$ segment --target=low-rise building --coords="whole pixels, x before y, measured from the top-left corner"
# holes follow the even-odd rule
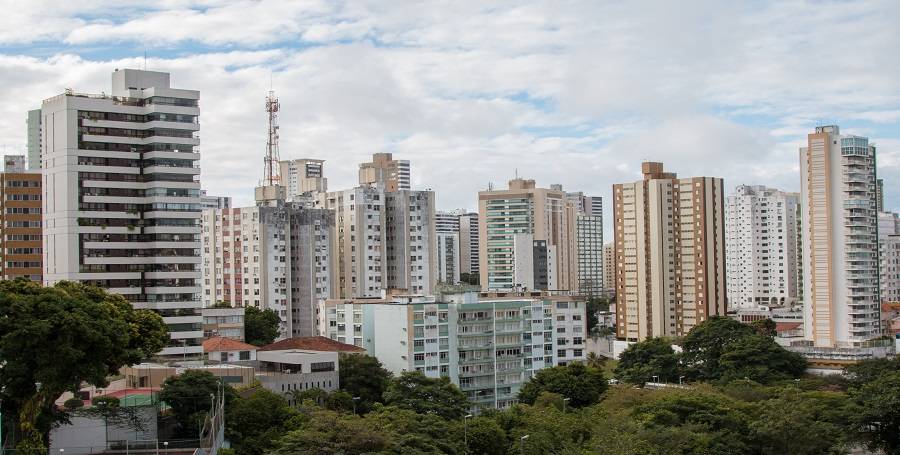
[[[396,374],[406,371],[419,371],[430,377],[446,376],[463,390],[473,405],[473,409],[504,408],[516,403],[519,389],[537,370],[574,361],[584,361],[586,354],[586,304],[582,297],[544,292],[489,292],[481,293],[447,288],[434,296],[412,295],[385,295],[380,298],[350,299],[329,299],[319,304],[319,333],[332,339],[356,345],[379,359],[386,368]]]
[[[282,340],[260,348],[257,352],[256,375],[262,386],[274,392],[287,395],[289,402],[293,403],[291,392],[317,389],[329,392],[339,389],[339,353],[363,353],[363,349],[326,338],[325,337],[296,337]]]
[[[250,344],[224,337],[215,337],[204,340],[203,345],[204,352],[207,361],[227,363],[232,362],[251,362],[256,360],[257,347]]]

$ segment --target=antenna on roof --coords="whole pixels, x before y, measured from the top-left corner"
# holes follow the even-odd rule
[[[146,71],[147,69],[147,51],[145,47],[144,51],[143,66],[143,70]]]
[[[516,167],[515,170],[515,177],[516,179],[520,178],[518,176],[518,171]]]

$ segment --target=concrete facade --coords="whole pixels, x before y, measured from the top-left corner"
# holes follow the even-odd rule
[[[682,336],[710,316],[726,314],[724,216],[723,179],[708,177],[679,178],[673,173],[664,171],[662,163],[644,162],[642,168],[644,177],[641,181],[613,185],[616,283],[617,338],[630,342],[656,336]]]
[[[797,269],[798,259],[798,243],[797,220],[799,193],[790,193],[762,186],[741,185],[736,188],[734,193],[726,197],[725,218],[726,258],[726,283],[729,309],[756,308],[762,305],[791,305],[797,301],[800,283]]]
[[[68,91],[43,102],[41,112],[44,235],[43,246],[44,282],[49,285],[61,280],[75,280],[97,285],[122,295],[137,308],[153,309],[161,314],[169,327],[171,339],[160,355],[200,355],[202,334],[200,309],[199,230],[200,206],[199,189],[198,116],[199,91],[170,88],[168,73],[124,69],[113,72],[111,95],[83,95]]]
[[[808,137],[807,147],[800,148],[799,159],[801,174],[801,205],[803,288],[805,311],[805,337],[817,348],[857,347],[869,340],[880,336],[880,309],[878,229],[876,182],[876,149],[865,137],[841,135],[836,125],[818,127]]]

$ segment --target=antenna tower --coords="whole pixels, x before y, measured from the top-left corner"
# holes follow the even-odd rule
[[[271,186],[280,185],[281,181],[279,161],[279,128],[277,120],[280,105],[278,99],[274,96],[274,91],[270,90],[266,100],[266,110],[268,114],[268,132],[266,148],[266,154],[264,158],[265,167],[264,170],[264,186]]]

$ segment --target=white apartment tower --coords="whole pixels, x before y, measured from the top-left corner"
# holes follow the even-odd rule
[[[740,185],[726,200],[725,217],[726,260],[726,284],[729,308],[733,309],[744,308],[753,309],[763,305],[792,305],[798,297],[797,248],[797,209],[799,202],[799,195],[761,186]]]
[[[447,284],[457,284],[460,280],[460,221],[461,211],[455,211],[451,212],[435,212],[435,227],[437,246],[436,254],[437,256],[437,282]]]
[[[460,273],[465,273],[478,275],[480,270],[479,263],[479,219],[477,213],[464,213],[459,216],[460,252]]]
[[[707,177],[679,178],[673,173],[663,171],[663,163],[646,162],[642,164],[643,180],[613,185],[616,283],[616,316],[617,338],[626,341],[641,341],[648,337],[665,336],[682,336],[711,316],[725,315],[725,256],[723,179]]]
[[[803,288],[805,308],[805,336],[817,347],[854,347],[880,335],[879,255],[877,234],[876,149],[865,137],[841,135],[837,126],[817,126],[814,133],[808,135],[808,146],[800,149],[801,187],[801,205]]]
[[[590,297],[598,297],[604,294],[603,232],[602,197],[585,196],[583,192],[576,192],[567,194],[567,199],[574,204],[576,212],[575,231],[577,246],[578,277],[579,283],[578,287],[581,294]]]
[[[880,255],[880,276],[879,283],[881,293],[880,297],[882,302],[900,302],[900,219],[896,213],[890,212],[878,213],[878,231]]]
[[[157,310],[170,328],[171,340],[160,354],[183,356],[201,354],[200,273],[200,198],[198,138],[199,91],[170,88],[168,73],[126,69],[113,72],[111,94],[87,95],[69,91],[44,101],[41,110],[44,234],[44,280],[47,285],[65,279],[95,284],[122,295],[136,307]]]
[[[283,160],[279,162],[281,176],[288,200],[294,200],[301,196],[308,195],[315,193],[322,193],[327,191],[327,179],[324,175],[324,160],[303,158],[292,160]]]

